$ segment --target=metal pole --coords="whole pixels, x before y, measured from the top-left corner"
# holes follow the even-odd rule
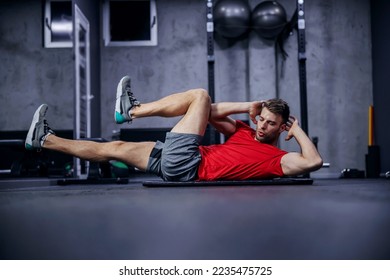
[[[207,34],[207,51],[208,73],[208,89],[209,95],[211,99],[211,102],[215,102],[215,85],[214,66],[215,62],[214,49],[214,33],[213,10],[213,0],[206,0],[207,12],[207,22],[206,26]],[[209,127],[209,144],[215,144],[216,140],[216,132],[213,127]]]
[[[305,17],[304,0],[297,0],[298,22],[297,21],[298,27],[298,54],[299,74],[300,96],[301,118],[301,126],[304,131],[308,134],[308,120],[307,97],[307,91],[306,68],[306,55],[305,46],[306,42],[305,37]]]

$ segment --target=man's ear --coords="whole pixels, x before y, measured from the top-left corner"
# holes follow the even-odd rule
[[[288,126],[284,123],[280,126],[279,131],[279,133],[281,133],[286,130],[286,126]]]

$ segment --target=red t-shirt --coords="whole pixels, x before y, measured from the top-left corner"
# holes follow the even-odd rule
[[[198,171],[198,180],[234,180],[261,179],[279,177],[283,176],[283,172],[280,163],[282,158],[287,152],[268,144],[261,143],[255,139],[255,131],[243,122],[237,120],[236,125],[236,131],[224,144],[220,144],[208,146],[200,146],[200,151],[202,158]]]

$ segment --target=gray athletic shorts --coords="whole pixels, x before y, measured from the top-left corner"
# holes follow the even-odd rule
[[[198,176],[198,169],[201,159],[199,148],[202,136],[194,134],[168,132],[164,143],[159,141],[157,141],[150,155],[146,171],[149,173],[156,174],[166,181],[189,181],[196,180]]]

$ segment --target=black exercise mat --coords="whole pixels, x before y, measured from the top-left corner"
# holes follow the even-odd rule
[[[129,181],[128,178],[89,178],[85,179],[69,178],[63,178],[65,179],[61,179],[57,180],[57,185],[63,185],[61,186],[70,185],[93,185],[112,184],[128,184]]]
[[[228,181],[230,180],[218,181],[197,181],[181,182],[177,182],[157,180],[149,180],[143,182],[143,186],[148,187],[174,187],[197,186],[257,186],[283,185],[309,185],[313,184],[313,180],[309,178],[274,178],[276,179],[254,180],[239,180],[241,181],[234,180]]]

